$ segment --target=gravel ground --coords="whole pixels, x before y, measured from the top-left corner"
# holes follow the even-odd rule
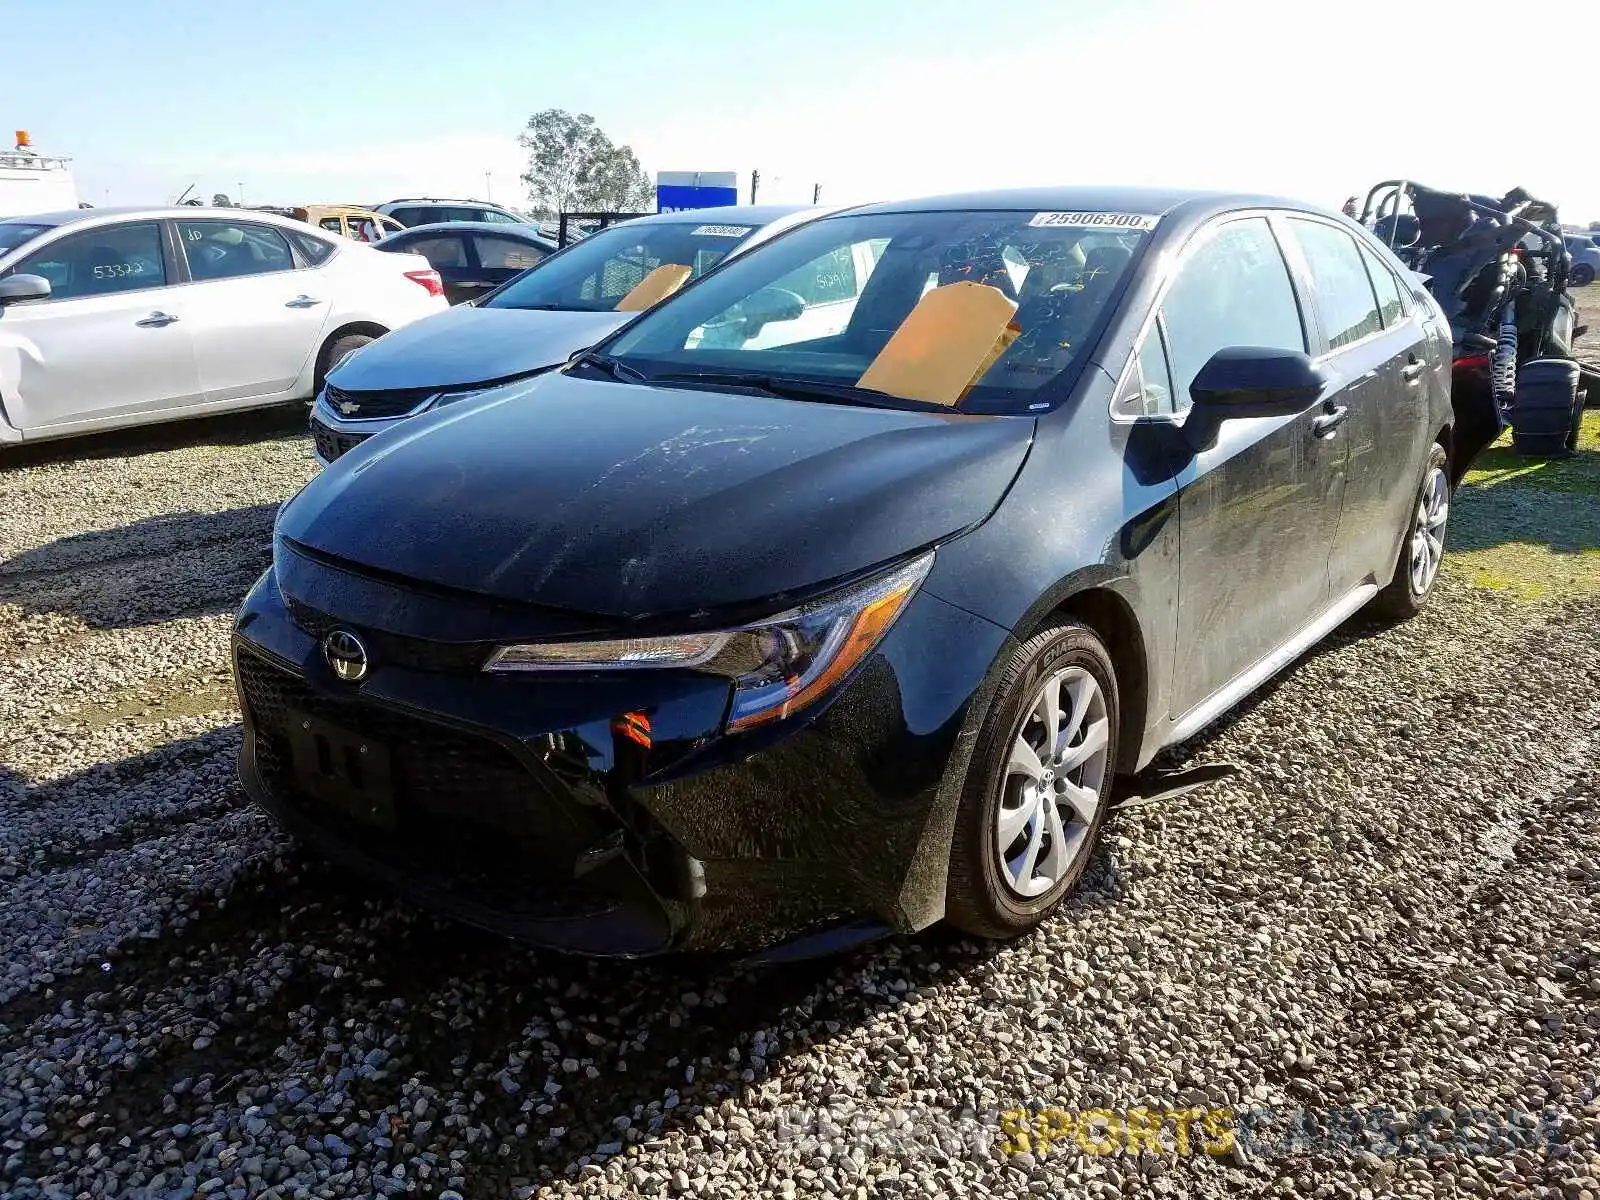
[[[225,652],[229,610],[267,559],[271,513],[314,469],[293,413],[8,453],[0,475],[0,1195],[35,1196],[350,1196],[1063,1194],[1505,1195],[1600,1200],[1600,765],[1600,599],[1527,604],[1449,576],[1429,613],[1396,631],[1354,624],[1173,761],[1237,763],[1236,775],[1183,797],[1119,810],[1080,896],[1035,936],[999,949],[934,931],[829,961],[752,972],[705,960],[609,965],[531,952],[439,922],[348,881],[299,852],[245,805],[232,776],[239,735]],[[1346,1149],[1285,1140],[1281,1123],[1222,1152],[1093,1155],[1071,1140],[1023,1145],[1005,1111],[1141,1107],[1393,1111],[1407,1153],[1375,1138]],[[1441,1107],[1430,1127],[1438,1155],[1419,1152],[1417,1115]]]

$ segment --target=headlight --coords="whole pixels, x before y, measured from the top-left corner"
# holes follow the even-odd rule
[[[677,636],[512,645],[496,650],[484,670],[500,673],[514,672],[603,671],[666,668],[690,669],[728,676],[736,686],[727,729],[734,733],[791,715],[815,701],[867,656],[886,633],[929,570],[935,556],[931,553],[860,585],[757,623],[731,630]]]

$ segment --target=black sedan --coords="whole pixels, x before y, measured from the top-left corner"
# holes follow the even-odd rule
[[[1451,497],[1450,329],[1426,291],[1366,230],[1340,215],[1264,197],[1076,188],[982,194],[867,207],[809,223],[725,264],[557,371],[421,417],[343,457],[281,510],[272,563],[239,612],[233,650],[245,721],[241,776],[256,801],[324,854],[471,922],[555,947],[625,956],[703,947],[804,954],[945,919],[982,936],[1013,937],[1047,916],[1086,870],[1116,778],[1203,729],[1361,607],[1402,619],[1425,605],[1437,579]]]
[[[384,238],[375,245],[385,251],[422,254],[440,275],[450,304],[456,304],[479,297],[539,262],[557,249],[556,243],[541,233],[537,226],[479,222],[422,224]]]

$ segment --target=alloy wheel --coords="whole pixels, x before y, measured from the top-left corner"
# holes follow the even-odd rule
[[[1419,501],[1411,539],[1411,580],[1414,593],[1420,596],[1426,594],[1434,581],[1443,555],[1445,531],[1449,513],[1449,482],[1444,470],[1436,465],[1428,472]]]
[[[1090,843],[1089,835],[1102,802],[1108,777],[1110,729],[1106,699],[1094,677],[1084,668],[1074,666],[1055,672],[1044,681],[1030,705],[1013,743],[996,815],[995,847],[1002,876],[1012,893],[1031,898],[1046,893],[1069,874]]]

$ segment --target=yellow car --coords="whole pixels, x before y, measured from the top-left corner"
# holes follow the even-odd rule
[[[296,218],[355,241],[371,243],[406,228],[392,218],[359,207],[332,205],[314,205],[292,209],[293,214]]]

